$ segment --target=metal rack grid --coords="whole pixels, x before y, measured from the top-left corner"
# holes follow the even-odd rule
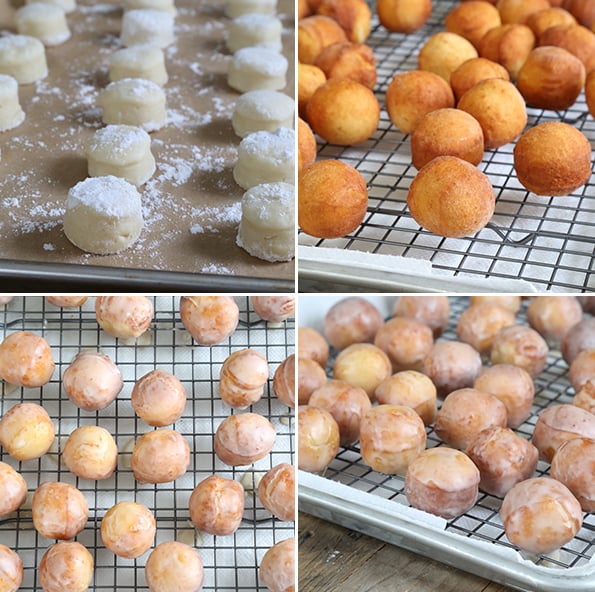
[[[240,310],[240,324],[232,336],[223,343],[209,347],[195,345],[180,322],[178,298],[170,296],[153,297],[156,314],[150,330],[138,340],[129,342],[115,339],[101,330],[97,324],[91,298],[81,309],[58,309],[39,297],[15,298],[0,314],[1,335],[24,329],[43,335],[50,344],[57,365],[51,382],[38,389],[11,389],[2,384],[1,414],[18,402],[27,401],[43,404],[56,425],[55,446],[40,459],[18,463],[0,449],[0,459],[18,470],[28,483],[29,497],[22,509],[0,520],[0,541],[18,552],[25,566],[22,590],[39,590],[37,567],[46,548],[54,542],[41,537],[33,528],[29,498],[40,483],[47,480],[57,480],[74,484],[84,493],[91,512],[86,528],[75,538],[90,550],[95,559],[95,577],[91,590],[147,590],[143,568],[148,553],[135,560],[118,558],[104,548],[99,532],[102,517],[112,504],[126,500],[135,500],[148,506],[155,514],[157,526],[156,544],[169,540],[178,540],[198,547],[205,567],[204,590],[266,590],[258,581],[258,566],[266,550],[276,542],[294,536],[294,524],[275,519],[260,505],[255,491],[246,490],[246,510],[240,528],[231,536],[219,537],[197,532],[189,521],[188,500],[196,483],[214,473],[233,479],[261,474],[280,462],[293,462],[293,413],[274,396],[270,377],[263,398],[250,409],[268,417],[277,430],[277,439],[271,454],[248,467],[227,467],[213,453],[213,435],[219,423],[233,412],[223,404],[217,393],[220,366],[232,351],[246,347],[254,348],[267,356],[271,378],[275,369],[294,349],[294,321],[290,319],[278,325],[266,323],[251,310],[248,297],[236,297]],[[136,416],[130,404],[130,394],[135,380],[157,367],[172,373],[180,379],[188,395],[185,413],[172,427],[188,439],[191,449],[191,462],[187,474],[172,483],[139,485],[134,479],[130,466],[133,441],[141,434],[152,429]],[[124,388],[114,403],[99,412],[85,412],[73,405],[61,390],[60,377],[76,353],[83,349],[100,350],[117,364],[124,376]],[[59,452],[70,432],[79,425],[101,425],[112,433],[119,447],[118,469],[109,480],[91,481],[75,477],[62,464]]]
[[[494,187],[496,198],[495,214],[487,227],[472,237],[457,239],[440,237],[420,228],[410,215],[406,203],[408,189],[417,172],[411,162],[409,136],[402,134],[392,124],[384,107],[386,89],[397,72],[416,69],[419,50],[431,35],[444,29],[444,18],[458,3],[452,0],[434,1],[433,13],[425,27],[418,32],[407,36],[388,32],[374,16],[372,32],[368,42],[376,55],[378,76],[375,92],[382,107],[380,123],[376,133],[367,141],[354,147],[341,147],[319,142],[318,157],[340,159],[358,169],[367,181],[369,201],[366,217],[358,229],[343,239],[319,240],[300,232],[299,245],[336,248],[349,252],[364,252],[372,255],[392,255],[429,262],[440,278],[452,281],[453,291],[457,291],[457,280],[488,278],[511,281],[521,279],[531,283],[540,291],[587,291],[595,288],[594,262],[595,210],[595,175],[583,186],[569,196],[557,197],[537,196],[526,191],[517,180],[513,166],[513,143],[494,151],[486,151],[478,168],[488,175]],[[562,113],[528,108],[528,128],[545,121],[560,120],[573,124],[593,143],[595,139],[595,122],[588,112],[582,93],[574,106]],[[385,290],[371,275],[368,282],[365,271],[349,279],[350,283]],[[314,278],[307,267],[300,266],[300,279]],[[332,265],[321,264],[321,277],[334,271]],[[424,289],[424,278],[418,281],[420,290]],[[345,252],[344,257],[347,263],[351,260]],[[510,291],[526,291],[511,287]],[[341,270],[333,280],[340,279]],[[319,259],[325,260],[324,252]]]
[[[337,482],[366,494],[366,507],[373,509],[378,498],[410,507],[404,492],[404,478],[375,472],[363,463],[358,442],[352,446],[341,449],[324,474],[325,479]],[[511,551],[517,550],[507,539],[498,513],[502,499],[480,491],[476,504],[464,515],[446,522],[445,531],[477,541],[487,542]],[[574,392],[567,378],[568,368],[559,351],[551,349],[545,369],[535,381],[535,398],[530,417],[515,431],[529,440],[539,412],[548,405],[571,402]],[[559,550],[547,555],[535,556],[520,552],[518,556],[529,558],[532,564],[552,568],[564,569],[587,566],[595,553],[595,514],[586,513],[582,527],[573,540]],[[456,340],[456,326],[460,313],[468,307],[468,299],[464,297],[451,297],[451,320],[440,340]],[[457,542],[458,536],[448,538],[446,542],[451,549],[450,555],[431,555],[436,558],[453,564],[462,569],[470,569],[469,562],[471,555],[458,555]],[[403,535],[401,542],[407,548],[412,542],[415,550],[422,553],[432,541],[417,538],[412,533]],[[431,426],[426,429],[428,447],[444,445]],[[359,527],[356,518],[346,526],[368,532],[367,518],[361,518]],[[539,460],[536,476],[548,476],[549,464]],[[300,510],[317,512],[309,498],[305,509],[300,496]],[[526,324],[524,307],[517,318],[519,323]],[[496,576],[500,567],[497,560],[493,559]],[[398,510],[394,508],[388,512],[398,519]],[[383,532],[370,533],[383,539]],[[507,585],[514,585],[514,581],[506,580]],[[522,567],[519,563],[518,572],[522,574]],[[435,536],[440,540],[441,533],[437,532]],[[486,572],[485,577],[495,577]],[[345,523],[340,517],[338,523]]]

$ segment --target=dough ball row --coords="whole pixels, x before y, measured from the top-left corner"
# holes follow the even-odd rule
[[[519,296],[474,296],[455,321],[456,340],[439,339],[443,331],[454,322],[448,296],[402,296],[395,301],[390,319],[385,320],[377,307],[362,297],[339,299],[324,315],[320,331],[308,326],[298,328],[298,463],[305,470],[322,474],[343,446],[358,446],[363,462],[375,471],[404,478],[404,492],[411,506],[451,520],[473,508],[480,490],[503,499],[499,514],[509,542],[531,553],[549,553],[568,543],[580,530],[584,512],[591,512],[595,506],[595,481],[590,467],[595,460],[595,387],[595,326],[588,310],[593,297],[534,296],[525,305],[526,324],[517,319],[522,302]],[[563,351],[574,398],[568,403],[552,403],[539,412],[530,441],[515,430],[527,421],[534,409],[535,381],[542,373],[554,347]],[[551,464],[548,478],[535,476],[538,461]],[[443,445],[427,448],[427,428],[431,428]]]
[[[130,459],[131,470],[137,483],[167,483],[182,477],[190,465],[190,443],[174,429],[164,427],[182,418],[186,403],[185,388],[175,376],[157,368],[137,380],[131,394],[131,405],[141,420],[159,429],[142,434],[135,442]],[[48,548],[39,565],[40,585],[44,592],[86,590],[93,581],[93,557],[81,543],[69,541],[86,527],[90,510],[84,495],[73,485],[51,481],[40,484],[32,498],[33,525],[41,536],[59,541]],[[71,402],[85,411],[100,411],[112,403],[123,388],[122,372],[104,353],[84,350],[77,354],[62,374],[62,387]],[[213,474],[197,484],[189,499],[189,517],[196,528],[211,535],[227,536],[236,532],[243,518],[245,493],[243,483]],[[230,415],[220,423],[213,438],[214,452],[227,466],[247,466],[271,453],[277,434],[269,420],[259,414],[247,412]],[[154,513],[141,503],[124,500],[109,508],[101,520],[100,535],[105,547],[119,557],[133,560],[151,549],[157,532]],[[27,402],[15,405],[0,418],[0,443],[6,452],[19,461],[33,460],[48,452],[54,440],[54,423],[42,406]],[[76,427],[63,445],[61,457],[65,467],[82,480],[108,480],[117,468],[119,451],[113,436],[99,424]],[[48,383],[55,367],[50,344],[43,337],[17,330],[0,343],[0,378],[28,388]],[[149,590],[200,590],[205,575],[199,551],[185,544],[172,541],[155,546],[147,558],[145,570]],[[221,397],[231,408],[242,409],[260,399],[269,376],[268,363],[262,354],[252,348],[235,351],[222,365],[219,386]],[[231,297],[185,297],[180,304],[182,323],[200,343],[219,343],[230,337],[238,323],[238,306]],[[99,327],[120,339],[139,338],[154,320],[151,301],[142,296],[96,297],[95,310]],[[262,506],[281,521],[294,521],[295,468],[280,462],[263,475],[256,492]],[[294,576],[292,538],[272,547],[264,556],[260,568],[260,580],[272,591],[284,590]],[[0,517],[16,512],[27,500],[27,483],[13,467],[0,461]],[[252,297],[254,312],[265,322],[280,323],[294,314],[293,297]],[[23,565],[17,553],[0,544],[3,581],[11,582],[10,590],[17,590],[23,578]],[[294,375],[286,373],[287,360],[275,371],[274,391],[283,402],[294,407]],[[84,305],[86,297],[47,297],[50,305],[73,308]],[[201,309],[200,317],[195,316],[192,303]],[[218,326],[224,318],[229,319],[224,327]]]

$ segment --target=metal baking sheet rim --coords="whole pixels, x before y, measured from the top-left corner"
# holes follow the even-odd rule
[[[400,547],[474,574],[521,590],[547,592],[592,592],[594,587],[595,563],[592,559],[587,566],[562,569],[541,566],[524,559],[516,551],[445,531],[445,520],[393,501],[375,497],[371,503],[370,494],[353,489],[343,484],[300,470],[298,474],[298,492],[299,510]]]

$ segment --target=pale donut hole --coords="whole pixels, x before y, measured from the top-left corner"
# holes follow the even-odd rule
[[[250,300],[255,313],[261,318],[269,322],[279,323],[294,316],[295,310],[295,296],[251,296]]]
[[[39,566],[39,581],[44,592],[84,592],[92,584],[94,563],[91,553],[80,542],[60,542],[48,548],[44,554]]]
[[[115,338],[137,338],[147,331],[153,319],[154,309],[151,300],[144,296],[102,296],[96,298],[95,305],[96,319],[101,328]]]
[[[183,325],[197,343],[201,345],[212,345],[220,343],[232,335],[236,328],[239,320],[239,307],[233,298],[228,296],[183,296],[180,300],[180,314]]]
[[[150,592],[200,592],[204,578],[203,565],[201,558],[197,550],[183,543],[174,541],[167,541],[156,546],[147,559],[145,567],[145,575]]]
[[[274,374],[273,381],[273,390],[278,399],[287,406],[293,408],[295,407],[295,355],[291,353],[277,368]]]
[[[73,431],[68,438],[62,452],[62,460],[64,464],[72,473],[81,478],[93,480],[100,480],[109,478],[113,473],[117,465],[118,450],[115,441],[109,432],[100,426],[81,426]]]
[[[286,463],[282,463],[275,466],[271,469],[263,476],[258,485],[258,497],[264,507],[275,516],[281,520],[286,521],[295,521],[295,467]]]
[[[259,47],[245,47],[234,53],[229,65],[227,81],[230,87],[240,92],[245,92],[259,89],[280,90],[286,86],[286,78],[288,67],[288,61],[282,54],[270,49]]]
[[[220,371],[219,386],[219,393],[222,399],[226,404],[235,409],[244,409],[260,400],[263,394],[269,375],[268,363],[264,355],[253,349],[243,349],[234,352],[224,361]]]
[[[9,465],[0,461],[0,517],[3,517],[15,511],[25,502],[27,495],[27,485],[23,477],[13,468]]]
[[[0,345],[0,377],[8,383],[29,388],[43,386],[49,382],[55,367],[51,349],[47,341],[41,336],[25,331],[18,331],[7,336]]]
[[[0,422],[0,443],[8,454],[17,460],[24,461],[39,458],[45,454],[51,447],[55,436],[54,424],[43,407],[33,403],[22,403],[14,406],[4,414]]]
[[[276,16],[259,13],[247,13],[235,18],[230,25],[226,41],[228,49],[233,53],[245,47],[262,47],[279,52],[282,50],[281,32],[282,32],[282,23]]]
[[[190,463],[190,448],[186,439],[177,432],[173,430],[166,429],[153,431],[143,434],[137,441],[132,454],[131,466],[135,479],[140,483],[164,483],[173,481],[184,475]]]
[[[161,427],[171,424],[181,417],[186,404],[187,396],[184,388],[179,380],[175,376],[159,369],[157,369],[146,374],[136,382],[131,395],[131,403],[137,415],[149,425]]]
[[[274,131],[281,127],[292,128],[294,121],[295,101],[287,95],[273,90],[254,90],[243,93],[237,100],[232,116],[232,126],[236,135],[242,138],[256,131]]]
[[[52,4],[57,6],[63,9],[66,14],[73,12],[76,8],[76,0],[25,0],[25,4],[33,4],[40,1],[48,4]]]
[[[226,15],[231,18],[236,18],[244,14],[252,13],[269,14],[275,14],[277,6],[277,0],[225,0],[224,5],[224,11]]]
[[[268,550],[263,557],[259,569],[259,580],[272,592],[288,592],[294,589],[295,574],[296,570],[295,565],[295,540],[293,537],[277,543]]]
[[[18,93],[18,84],[15,78],[9,75],[0,74],[0,131],[6,131],[14,128],[20,125],[25,120],[25,114],[20,105]]]
[[[19,8],[15,14],[15,20],[17,32],[23,35],[28,35],[39,39],[45,46],[53,46],[61,44],[70,38],[71,34],[66,19],[64,9],[54,4],[42,2],[35,2]]]
[[[146,506],[135,502],[125,501],[112,506],[107,512],[103,518],[100,531],[102,540],[106,548],[118,556],[130,559],[139,557],[147,551],[153,543],[156,532],[156,524],[154,516]]]
[[[342,350],[355,343],[373,343],[377,332],[383,324],[383,318],[379,310],[370,302],[364,298],[358,297],[348,297],[340,300],[331,306],[326,313],[323,322],[323,330],[325,338],[335,349]]]
[[[22,561],[16,552],[4,545],[0,543],[0,581],[3,583],[3,592],[17,592],[21,585],[23,578],[23,566]]]
[[[151,44],[160,48],[164,48],[170,45],[175,41],[174,27],[174,15],[170,12],[159,10],[143,8],[124,11],[122,19],[122,25],[120,38],[123,45],[127,47],[142,44]]]
[[[168,76],[165,65],[163,49],[152,45],[141,44],[118,50],[111,55],[109,65],[109,77],[110,81],[115,81],[130,78],[139,78],[151,81],[160,86],[165,85],[168,80]]]
[[[304,405],[300,405],[297,411],[298,433],[298,468],[313,473],[323,473],[339,451],[340,441],[340,432],[336,421],[329,412],[321,408]]]
[[[10,35],[0,38],[0,73],[12,76],[17,80],[18,84],[29,84],[44,79],[48,73],[44,44],[36,38],[26,35]]]

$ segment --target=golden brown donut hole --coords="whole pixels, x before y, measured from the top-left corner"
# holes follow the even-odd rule
[[[568,376],[569,381],[576,392],[580,391],[589,379],[595,376],[595,349],[584,349],[578,353],[570,365]]]
[[[355,43],[362,43],[368,38],[371,28],[371,10],[365,0],[322,0],[317,10],[317,14],[328,16],[337,21],[344,30],[349,40]]]
[[[520,24],[506,24],[488,31],[480,41],[478,47],[478,51],[480,56],[491,60],[500,64],[505,67],[508,72],[511,79],[516,80],[519,71],[531,51],[534,47],[536,42],[535,36],[532,31],[528,26]]]
[[[313,133],[309,125],[302,119],[298,117],[298,173],[315,162],[317,151],[317,144]]]
[[[418,0],[414,3],[401,0],[377,0],[376,5],[376,11],[381,24],[390,31],[402,33],[411,33],[420,29],[429,19],[432,9],[432,4],[431,0]]]
[[[564,0],[563,7],[568,11],[584,26],[589,27],[595,23],[595,5],[589,0]]]
[[[548,0],[498,0],[496,5],[501,17],[503,24],[516,23],[523,24],[532,13],[549,8],[550,4]]]
[[[442,77],[448,83],[450,83],[450,77],[452,72],[463,63],[470,59],[478,57],[478,53],[474,46],[465,38],[454,33],[446,32],[440,32],[434,34],[429,38],[421,49],[418,56],[418,68],[421,70],[431,71]]]
[[[297,46],[299,62],[306,64],[312,64],[318,55],[324,48],[332,43],[346,41],[347,37],[342,27],[333,19],[327,16],[321,15],[313,15],[302,19],[298,22],[297,37]]]
[[[300,117],[306,118],[306,108],[307,104],[317,88],[323,85],[326,81],[326,76],[322,70],[313,64],[308,64],[298,63],[298,90],[297,94],[298,100],[298,109]]]
[[[487,303],[503,307],[515,314],[519,312],[521,304],[521,297],[517,295],[477,295],[473,296],[470,296],[470,303],[471,305],[483,303]]]
[[[496,7],[484,1],[469,1],[460,4],[453,9],[446,17],[444,23],[448,32],[456,33],[469,41],[476,47],[483,36],[488,30],[501,25],[501,20],[500,15]]]
[[[55,306],[65,308],[76,308],[81,306],[88,300],[88,296],[46,296],[45,298],[47,302]]]
[[[527,19],[525,23],[533,32],[537,40],[550,27],[561,25],[569,25],[576,24],[576,19],[566,10],[558,6],[552,6],[549,8],[532,13]]]
[[[508,71],[500,64],[484,57],[479,57],[468,60],[459,66],[456,70],[452,72],[450,82],[457,101],[463,96],[465,92],[471,88],[480,81],[492,78],[498,78],[509,81],[510,77]]]
[[[377,77],[375,56],[370,47],[364,44],[347,42],[339,42],[328,46],[322,50],[315,60],[315,65],[323,71],[327,79],[338,78],[353,80],[371,89],[375,86]]]

